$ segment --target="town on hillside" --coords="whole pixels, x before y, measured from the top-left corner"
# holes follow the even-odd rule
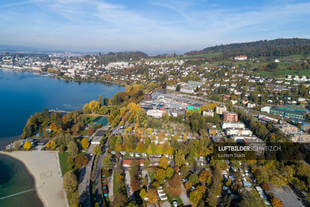
[[[260,207],[310,206],[310,76],[309,72],[310,60],[308,53],[298,54],[289,54],[284,48],[281,54],[258,55],[249,49],[245,53],[213,54],[196,51],[183,55],[169,55],[162,57],[135,56],[109,59],[102,54],[68,57],[10,54],[0,55],[0,67],[6,70],[29,71],[45,74],[73,81],[100,81],[120,84],[126,87],[125,91],[115,94],[111,99],[101,96],[85,104],[82,109],[70,112],[48,110],[32,115],[29,119],[20,138],[6,147],[7,151],[23,150],[28,151],[58,151],[64,189],[70,206],[110,206],[117,207],[128,206],[132,207],[141,206],[195,206],[256,206]],[[251,153],[218,152],[225,149],[251,149]]]

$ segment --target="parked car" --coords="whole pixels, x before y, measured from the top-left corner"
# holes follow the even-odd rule
[[[172,200],[172,206],[174,207],[178,207],[178,203],[175,199],[173,202]]]
[[[160,200],[164,201],[168,199],[167,196],[160,196]]]
[[[188,180],[189,179],[183,178],[182,181],[184,183],[186,183]]]
[[[106,197],[108,196],[108,191],[107,190],[103,190],[103,194],[105,198]]]

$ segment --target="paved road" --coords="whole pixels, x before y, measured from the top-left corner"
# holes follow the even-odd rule
[[[114,175],[114,171],[113,169],[112,174],[109,178],[108,180],[109,180],[108,186],[109,188],[109,200],[112,201],[114,200],[113,191],[113,181]]]
[[[79,179],[79,193],[81,205],[86,207],[91,206],[91,197],[90,184],[91,170],[94,159],[94,157],[88,156],[91,158],[87,165],[83,168],[82,168]]]
[[[101,173],[102,165],[102,161],[104,157],[104,154],[100,155],[100,156],[97,161],[97,167],[95,173],[95,184],[94,182],[95,186],[95,196],[96,200],[99,204],[99,206],[102,206],[103,201],[103,197],[101,181]]]
[[[108,129],[109,127],[109,125],[107,125],[105,126],[100,128],[96,130],[96,131],[89,139],[90,143],[91,143],[87,151],[88,154],[92,155],[94,146],[95,146],[97,145],[93,143],[97,141],[98,141],[99,143],[102,138],[102,137]]]
[[[184,206],[191,206],[191,202],[189,200],[187,196],[186,189],[185,189],[183,184],[181,184],[181,188],[182,190],[180,195],[180,199],[181,199]]]
[[[131,197],[133,193],[131,186],[131,179],[130,174],[128,169],[125,169],[125,181],[126,189],[128,197]]]
[[[146,169],[144,167],[142,170],[142,178],[148,177],[147,178],[149,185],[151,185],[151,180],[148,174]]]
[[[99,206],[103,206],[103,202],[104,202],[102,189],[101,176],[101,169],[103,169],[103,159],[106,155],[107,143],[109,142],[106,142],[102,149],[102,153],[97,160],[97,165],[95,173],[95,196],[96,200],[99,204]],[[94,139],[98,139],[98,137],[100,137],[99,141],[106,132],[108,128],[108,126],[106,126],[96,131]]]
[[[160,206],[162,207],[171,207],[171,205],[168,201],[164,201],[166,202],[160,203]]]
[[[89,158],[90,161],[88,162],[87,166],[82,169],[80,174],[79,181],[79,193],[81,205],[87,207],[91,206],[91,183],[90,181],[93,163],[95,157],[93,156],[92,155],[95,144],[91,143],[86,153]],[[107,125],[96,130],[96,132],[91,136],[89,140],[98,139],[98,133],[102,133],[100,132],[103,130],[109,129]],[[100,180],[100,170],[101,165],[100,164],[99,168],[97,166],[97,170],[99,170],[99,175],[95,178],[99,177]],[[96,175],[97,175],[98,171],[96,171]],[[95,188],[98,188],[97,184]],[[100,139],[102,136],[101,134]],[[101,164],[102,162],[99,163]]]
[[[304,206],[293,191],[289,186],[283,186],[285,187],[277,188],[272,187],[271,190],[273,194],[274,192],[275,197],[279,198],[283,203],[284,205],[284,207],[304,207]]]

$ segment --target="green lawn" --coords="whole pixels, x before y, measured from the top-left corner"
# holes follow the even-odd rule
[[[69,153],[67,152],[62,152],[64,153],[59,153],[59,157],[60,165],[62,173],[63,176],[68,170],[69,172],[68,166],[67,159],[68,161]]]
[[[291,70],[287,70],[283,69],[285,70],[280,70],[273,72],[260,71],[256,72],[260,75],[265,76],[271,76],[284,77],[286,75],[293,75],[306,76],[310,76],[310,70],[307,69],[303,70],[295,70],[297,71]]]
[[[190,55],[184,57],[191,58],[195,58],[200,57],[209,58],[219,56],[223,55],[222,54],[222,52],[219,52],[215,53],[206,53],[204,54]]]
[[[122,192],[124,192],[126,194],[125,184],[124,182],[124,178],[122,174],[121,175],[122,171],[119,169],[115,169],[113,179],[113,191],[114,195],[116,195]]]

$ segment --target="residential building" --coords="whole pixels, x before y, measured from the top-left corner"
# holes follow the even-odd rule
[[[238,115],[236,113],[232,112],[224,112],[223,115],[224,117],[223,118],[224,122],[238,122]]]
[[[222,115],[226,110],[227,110],[225,105],[221,105],[223,106],[217,106],[216,109],[216,114]]]
[[[122,166],[127,168],[131,167],[131,166],[133,162],[134,161],[136,161],[139,165],[141,167],[145,166],[144,165],[144,159],[135,159],[137,160],[128,159],[124,159],[122,162]]]
[[[162,114],[166,111],[154,109],[152,110],[148,110],[146,114],[149,116],[151,116],[155,118],[160,118],[164,115]]]
[[[213,117],[214,115],[214,111],[210,110],[208,111],[203,111],[203,116],[209,116]]]
[[[247,56],[242,55],[240,56],[236,56],[235,55],[234,60],[241,60],[242,61],[247,60]]]
[[[231,128],[226,130],[226,135],[229,136],[252,136],[253,134],[251,130],[247,129],[239,129]]]
[[[245,129],[245,124],[240,122],[233,122],[235,123],[227,122],[223,122],[222,125],[222,129],[224,129],[222,130],[231,128],[240,129]]]

